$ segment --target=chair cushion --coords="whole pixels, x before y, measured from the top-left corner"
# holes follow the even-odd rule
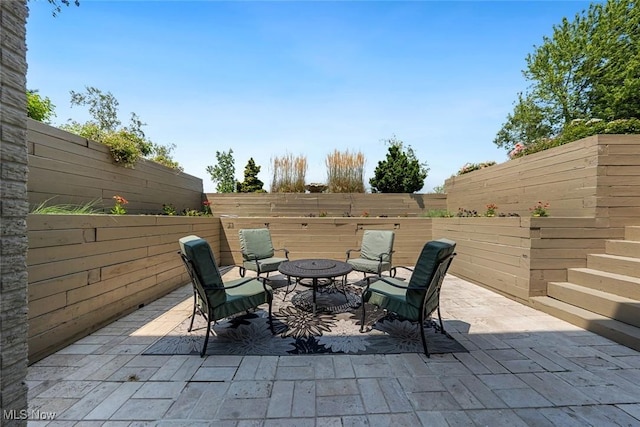
[[[416,321],[419,319],[419,307],[408,304],[406,298],[408,286],[407,282],[395,278],[385,277],[372,283],[369,288],[369,292],[364,295],[365,301],[378,306],[395,313],[409,320]],[[389,282],[401,287],[401,288],[390,285]]]
[[[432,241],[426,243],[422,250],[409,281],[409,288],[407,296],[407,302],[415,307],[419,307],[423,300],[428,287],[433,277],[440,262],[455,252],[456,243],[447,239],[440,239]],[[436,292],[433,288],[430,293]]]
[[[391,262],[394,239],[394,232],[387,230],[365,230],[363,234],[361,249],[361,257],[370,260],[379,260],[381,254],[387,254],[383,256],[383,261]]]
[[[197,236],[190,235],[179,239],[181,250],[186,257],[193,262],[193,266],[200,283],[210,299],[213,305],[218,305],[226,302],[226,297],[223,288],[223,282],[212,251],[207,241]]]
[[[256,279],[241,278],[225,282],[226,300],[223,304],[213,304],[213,320],[218,320],[247,310],[268,302],[269,298],[267,293],[272,294],[273,290],[270,286],[266,285],[266,290],[262,282]],[[232,289],[228,287],[241,283],[241,286]]]
[[[239,236],[242,254],[244,260],[251,260],[268,258],[273,257],[275,251],[272,242],[269,230],[265,228],[260,229],[243,229],[239,230]]]
[[[373,260],[361,258],[353,258],[347,260],[347,263],[351,264],[354,270],[362,272],[369,273],[378,274],[378,265],[380,264],[377,260]],[[381,271],[387,271],[391,269],[391,262],[382,262]]]
[[[277,271],[279,266],[283,262],[288,260],[286,258],[274,257],[264,259],[260,259],[257,261],[260,266],[260,272],[263,273]],[[249,270],[253,271],[257,271],[256,261],[252,260],[250,261],[248,260],[243,262],[243,267]]]

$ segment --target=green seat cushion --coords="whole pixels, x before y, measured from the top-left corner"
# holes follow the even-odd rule
[[[250,279],[244,278],[225,282],[226,303],[213,305],[213,320],[218,320],[252,308],[256,307],[269,301],[269,296],[273,291],[271,287],[256,279]],[[235,288],[228,287],[241,283],[241,285]]]
[[[257,260],[260,267],[260,272],[270,272],[277,271],[279,266],[283,262],[288,260],[286,258],[274,257],[262,259]],[[243,262],[243,267],[248,270],[257,271],[256,261],[252,260],[250,261],[248,260]]]
[[[442,261],[450,255],[454,253],[455,249],[456,243],[447,239],[440,239],[432,241],[426,243],[422,250],[409,281],[407,301],[414,306],[419,306],[424,298],[427,291],[429,291],[429,299],[437,289],[427,289],[441,261]]]
[[[409,320],[418,320],[419,316],[419,308],[409,304],[406,298],[408,283],[398,279],[385,277],[371,284],[368,292],[364,294],[365,301],[395,313]],[[389,284],[389,282],[401,287],[398,288]]]
[[[362,272],[377,274],[378,270],[379,262],[375,260],[366,259],[362,258],[354,258],[349,260],[348,258],[347,263],[351,264],[354,270]],[[382,262],[381,271],[387,271],[391,269],[391,262]]]
[[[239,230],[239,236],[242,255],[244,260],[264,259],[273,257],[275,252],[269,230],[265,228],[260,229],[243,229]]]

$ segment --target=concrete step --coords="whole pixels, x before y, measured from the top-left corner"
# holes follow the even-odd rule
[[[640,258],[626,257],[617,255],[601,254],[587,254],[587,267],[593,269],[605,271],[640,278]]]
[[[640,328],[603,316],[546,296],[532,297],[529,299],[532,307],[602,336],[633,349],[640,351]]]
[[[580,308],[638,327],[640,327],[640,301],[609,293],[566,282],[549,282],[547,290],[548,296]]]
[[[625,239],[627,240],[640,241],[640,226],[626,226],[625,229]]]
[[[616,255],[620,256],[640,258],[640,241],[622,240],[607,240],[605,243],[605,252],[610,255]]]
[[[633,299],[640,300],[640,278],[587,268],[569,268],[567,281],[579,285],[593,289],[598,290]]]

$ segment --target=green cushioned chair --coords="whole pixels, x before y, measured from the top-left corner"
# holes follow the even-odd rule
[[[269,305],[269,320],[271,332],[274,333],[272,314],[273,289],[261,278],[242,278],[224,282],[215,261],[213,253],[208,243],[203,239],[193,234],[179,239],[180,249],[179,253],[192,280],[194,295],[194,304],[189,331],[191,331],[196,313],[197,311],[207,320],[207,331],[201,353],[201,358],[205,354],[210,333],[215,333],[212,329],[212,323],[235,314],[255,308],[265,303]]]
[[[447,271],[455,255],[455,249],[456,243],[447,239],[441,239],[426,243],[413,269],[406,267],[398,267],[412,271],[410,278],[406,281],[390,277],[382,276],[365,287],[362,296],[362,312],[360,332],[364,332],[366,311],[365,302],[369,303],[394,313],[407,320],[417,322],[420,330],[425,356],[430,357],[428,350],[424,328],[425,320],[437,309],[441,332],[447,336],[440,314],[439,302],[440,298],[440,290]]]
[[[243,259],[243,264],[240,270],[241,277],[244,277],[246,270],[255,271],[258,277],[264,272],[268,278],[270,272],[277,271],[280,264],[285,261],[288,261],[289,252],[286,248],[278,249],[274,249],[269,229],[264,228],[258,229],[243,229],[239,230],[240,245]],[[284,251],[284,257],[275,257],[275,251]]]
[[[360,249],[348,249],[346,252],[346,262],[352,265],[354,271],[359,271],[363,273],[366,279],[368,274],[373,274],[380,276],[383,271],[389,271],[391,277],[395,276],[396,270],[392,265],[392,261],[394,238],[394,232],[386,230],[365,230],[363,234],[362,241]],[[351,258],[352,252],[359,252],[360,256],[356,258]]]

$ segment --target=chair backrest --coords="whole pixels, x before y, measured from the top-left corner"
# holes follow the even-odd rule
[[[361,257],[366,259],[375,260],[379,260],[381,254],[385,254],[382,260],[391,263],[394,240],[395,235],[393,231],[385,230],[365,230],[363,234],[361,248]]]
[[[223,281],[216,263],[214,255],[207,241],[195,235],[191,235],[179,239],[181,253],[196,287],[200,287],[203,289],[198,289],[198,294],[205,293],[200,297],[209,299],[215,305],[223,304],[226,300],[226,294]]]
[[[452,259],[455,254],[456,242],[446,239],[441,239],[430,241],[425,244],[419,257],[416,263],[408,285],[407,302],[415,307],[420,307],[426,296],[427,298],[436,292],[438,287],[440,286]],[[434,281],[435,276],[438,280]]]
[[[240,245],[243,258],[246,261],[258,259],[259,260],[273,257],[275,252],[272,241],[269,229],[265,228],[261,228],[259,229],[240,229],[239,232]]]

